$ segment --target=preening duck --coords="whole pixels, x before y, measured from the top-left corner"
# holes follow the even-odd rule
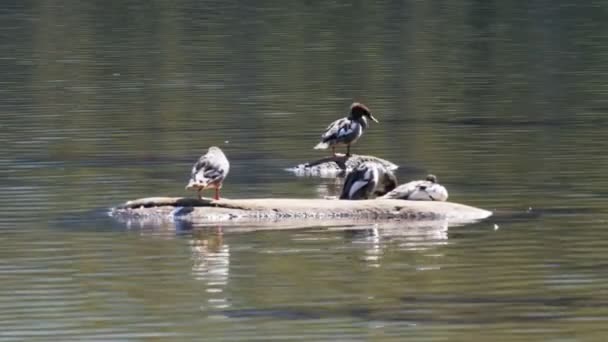
[[[201,199],[201,191],[210,188],[215,188],[214,200],[219,200],[220,196],[220,190],[222,187],[223,182],[228,174],[230,166],[229,162],[222,150],[219,147],[213,146],[208,149],[207,153],[200,157],[198,161],[194,165],[191,172],[191,179],[185,189],[196,189],[197,191],[198,198]]]
[[[332,147],[332,153],[335,157],[335,147],[339,145],[347,145],[347,151],[346,155],[350,156],[350,145],[356,142],[361,136],[367,127],[368,123],[366,117],[378,123],[378,121],[367,107],[360,103],[356,102],[351,105],[350,109],[349,116],[337,120],[331,123],[321,137],[321,141],[313,149],[327,149],[328,147]]]
[[[446,201],[448,197],[448,193],[446,188],[437,183],[437,176],[430,174],[423,180],[412,181],[399,186],[382,197],[383,198],[398,199],[415,200],[438,201]]]
[[[397,180],[394,174],[381,164],[367,161],[360,164],[347,175],[341,194],[340,199],[358,200],[367,199],[386,194],[397,186]]]

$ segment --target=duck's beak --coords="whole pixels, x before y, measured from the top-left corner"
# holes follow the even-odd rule
[[[379,123],[379,122],[370,112],[369,117],[370,119],[377,123]]]

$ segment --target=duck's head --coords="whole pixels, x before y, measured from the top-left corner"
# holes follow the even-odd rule
[[[437,183],[437,177],[435,175],[431,174],[430,174],[426,176],[425,180],[433,183]]]
[[[379,183],[374,193],[377,196],[382,196],[386,194],[396,188],[398,184],[397,177],[390,171],[386,170],[380,178]]]
[[[215,146],[212,146],[208,148],[207,154],[209,157],[210,158],[226,158],[224,152],[219,147]]]
[[[212,146],[208,148],[208,153],[223,153],[221,149],[219,147],[215,146]]]
[[[372,114],[368,107],[360,103],[356,102],[351,105],[350,110],[350,114],[349,116],[354,119],[358,119],[364,117],[366,117],[372,120],[377,123],[379,122]]]

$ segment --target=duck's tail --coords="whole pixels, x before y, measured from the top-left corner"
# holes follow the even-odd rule
[[[321,142],[317,144],[314,148],[315,149],[327,149],[329,146],[329,144],[325,142]]]
[[[201,182],[191,179],[185,188],[186,190],[193,189],[205,188],[208,185],[204,182]]]
[[[186,186],[185,188],[186,190],[193,189],[195,184],[196,183],[192,180],[190,180]]]

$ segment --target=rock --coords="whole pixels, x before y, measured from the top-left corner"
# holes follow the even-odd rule
[[[457,203],[429,201],[412,201],[393,199],[380,199],[353,201],[345,200],[311,199],[223,199],[219,200],[172,197],[150,197],[127,202],[110,210],[109,215],[123,222],[134,222],[138,220],[150,222],[186,222],[204,225],[213,224],[249,225],[257,223],[271,229],[275,227],[279,229],[312,226],[338,226],[355,222],[366,223],[401,222],[402,225],[413,222],[448,222],[452,225],[476,222],[492,215],[489,211]]]
[[[295,167],[286,169],[287,171],[292,172],[297,176],[317,176],[327,178],[331,178],[343,176],[345,173],[349,172],[362,162],[369,161],[374,161],[383,165],[392,171],[396,170],[398,166],[391,162],[377,157],[366,155],[359,155],[353,154],[348,157],[343,154],[338,154],[335,156],[326,157],[312,162],[296,165]]]

